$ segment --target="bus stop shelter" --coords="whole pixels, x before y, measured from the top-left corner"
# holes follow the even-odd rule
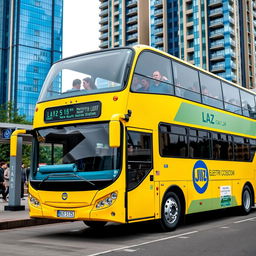
[[[10,166],[9,189],[9,201],[7,206],[5,206],[5,210],[13,210],[11,211],[23,210],[26,208],[21,205],[21,197],[20,199],[21,191],[21,175],[22,153],[22,144],[31,144],[32,140],[32,136],[28,134],[23,134],[25,135],[18,136],[17,145],[17,155],[14,157],[10,156]],[[29,131],[32,129],[32,125],[19,124],[11,123],[0,123],[0,144],[10,144],[10,138],[12,133],[16,130],[25,130]],[[0,160],[6,161],[6,159],[2,159]]]

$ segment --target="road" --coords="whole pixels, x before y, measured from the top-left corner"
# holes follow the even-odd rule
[[[209,256],[216,255],[220,256],[225,255],[240,256],[244,255],[249,256],[256,256],[256,209],[254,208],[251,214],[246,216],[238,216],[230,210],[207,213],[194,215],[187,218],[185,224],[179,227],[176,231],[165,233],[160,232],[157,226],[150,222],[146,223],[123,225],[110,223],[105,228],[100,231],[96,231],[89,228],[80,221],[39,226],[8,230],[2,230],[0,233],[0,255],[21,256],[58,256],[62,255],[75,256],[82,255],[94,256],[99,255],[110,256],[145,256],[168,256],[173,255],[178,256],[182,255],[191,256],[205,255]]]

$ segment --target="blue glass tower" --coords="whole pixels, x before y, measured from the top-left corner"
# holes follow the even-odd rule
[[[33,114],[35,106],[37,100],[44,80],[51,65],[62,57],[62,39],[63,17],[63,0],[0,0],[0,104],[9,101],[13,102],[20,114],[25,114],[28,121],[33,120]]]

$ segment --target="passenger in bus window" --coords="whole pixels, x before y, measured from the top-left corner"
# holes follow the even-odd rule
[[[74,79],[72,83],[72,89],[69,89],[68,92],[75,91],[76,91],[80,90],[81,86],[81,80],[79,79]]]
[[[138,91],[142,86],[140,82],[140,78],[139,80],[138,76],[135,75],[133,78],[132,84],[131,87],[132,91]]]
[[[94,84],[91,78],[87,77],[83,79],[83,86],[85,90],[92,90],[97,89],[96,85]]]
[[[161,74],[160,71],[156,70],[158,71],[154,71],[152,76],[154,80],[153,79],[153,84],[150,85],[150,87],[149,91],[153,93],[167,93],[167,94],[171,93],[171,88],[166,84],[161,81],[167,82],[169,80]]]
[[[138,88],[138,92],[148,92],[150,87],[150,83],[148,79],[143,78],[141,81],[141,86],[142,86],[139,90]]]

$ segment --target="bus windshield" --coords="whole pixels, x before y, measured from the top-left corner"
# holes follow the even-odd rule
[[[131,60],[132,53],[132,49],[115,49],[112,50],[93,53],[66,59],[62,61],[55,63],[52,67],[44,83],[43,88],[39,97],[39,102],[62,98],[77,96],[81,95],[115,91],[121,90],[124,86],[124,78],[128,64]]]
[[[68,174],[78,177],[78,176],[88,180],[113,180],[118,175],[120,168],[120,156],[119,149],[114,148],[110,148],[108,140],[109,136],[109,132],[108,123],[99,123],[101,124],[79,125],[41,129],[37,131],[38,150],[39,152],[37,173],[34,178],[37,179],[43,179],[48,175],[57,176],[61,174]]]

